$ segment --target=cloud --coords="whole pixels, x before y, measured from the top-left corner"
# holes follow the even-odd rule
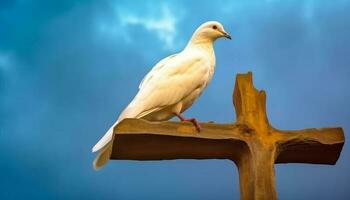
[[[145,17],[140,15],[138,15],[131,13],[125,14],[123,13],[119,15],[119,20],[120,18],[122,26],[127,26],[140,25],[146,29],[147,31],[154,32],[161,41],[164,42],[166,48],[171,49],[175,48],[174,47],[174,40],[177,34],[176,27],[177,20],[176,18],[172,13],[167,5],[163,5],[160,10],[160,16]]]
[[[108,16],[106,18],[106,14],[97,20],[97,31],[104,36],[109,35],[115,38],[118,36],[122,38],[124,42],[130,43],[134,41],[133,40],[130,35],[134,33],[131,32],[136,28],[139,30],[141,29],[147,33],[155,36],[163,45],[165,50],[173,50],[177,47],[175,40],[178,35],[177,28],[178,23],[182,16],[182,12],[177,12],[177,15],[174,15],[174,11],[176,7],[163,4],[158,6],[150,5],[145,5],[146,9],[140,11],[134,6],[116,4],[113,15],[107,14]]]

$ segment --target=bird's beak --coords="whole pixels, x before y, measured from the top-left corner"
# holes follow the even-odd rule
[[[231,40],[232,38],[231,37],[227,32],[223,32],[224,36],[225,38],[226,36],[226,38]]]
[[[219,31],[222,35],[224,37],[231,40],[232,39],[230,35],[226,32],[224,31],[220,31],[219,29]]]

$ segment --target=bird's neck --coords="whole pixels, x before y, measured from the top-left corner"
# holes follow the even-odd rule
[[[194,35],[189,42],[186,47],[186,49],[190,49],[203,50],[203,51],[211,54],[214,55],[214,51],[213,46],[214,40],[210,38],[206,37],[202,37],[195,35]]]
[[[195,35],[197,34],[193,35],[186,47],[191,48],[193,47],[198,48],[213,49],[213,45],[214,41],[212,38],[204,37],[199,36],[201,35]]]
[[[202,54],[209,59],[211,63],[211,67],[215,68],[215,54],[213,46],[214,42],[213,40],[201,37],[192,37],[185,49],[186,50],[193,50]]]

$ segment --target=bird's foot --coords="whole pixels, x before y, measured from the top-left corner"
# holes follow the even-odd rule
[[[190,122],[195,126],[197,131],[199,132],[201,131],[201,127],[197,120],[194,118],[186,118],[180,114],[175,113],[176,116],[183,122]]]
[[[186,121],[191,122],[196,128],[196,129],[199,133],[201,131],[201,127],[197,120],[194,118],[190,118],[183,121]]]

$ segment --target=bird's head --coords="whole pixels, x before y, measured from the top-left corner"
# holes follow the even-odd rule
[[[231,39],[231,37],[224,29],[223,25],[220,23],[216,21],[210,21],[203,23],[195,32],[192,39],[194,39],[198,41],[206,41],[204,40],[214,41],[219,38],[224,37],[230,39]]]

